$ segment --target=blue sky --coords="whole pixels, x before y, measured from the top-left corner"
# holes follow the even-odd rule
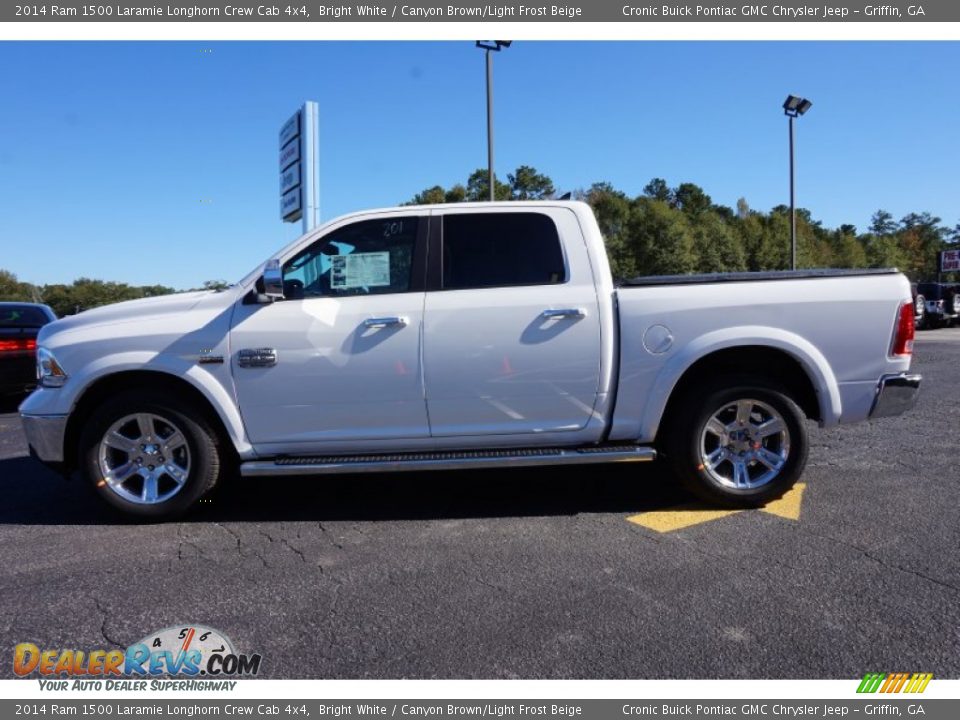
[[[299,233],[300,224],[281,224],[278,215],[277,131],[304,99],[320,103],[321,219],[360,209],[393,205],[434,184],[451,185],[486,163],[483,53],[466,42],[188,42],[3,42],[0,50],[0,266],[33,283],[68,282],[80,276],[187,288],[211,279],[235,280]],[[956,83],[960,46],[958,42],[577,42],[519,41],[495,58],[495,132],[498,175],[527,163],[548,174],[562,192],[604,180],[635,196],[652,177],[699,183],[716,202],[733,206],[742,195],[755,210],[787,202],[787,122],[779,107],[788,92],[810,97],[815,105],[797,124],[798,203],[830,227],[849,222],[864,230],[872,213],[881,206],[898,218],[911,211],[931,211],[951,227],[960,221],[960,97]]]

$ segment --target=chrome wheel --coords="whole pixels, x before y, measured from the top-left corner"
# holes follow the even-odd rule
[[[125,500],[142,505],[158,504],[170,499],[182,489],[191,472],[191,452],[184,433],[169,419],[150,413],[138,413],[125,416],[111,425],[100,440],[97,457],[102,482],[112,491]]]
[[[790,449],[790,434],[785,419],[770,405],[759,400],[744,398],[725,404],[712,414],[701,430],[699,444],[700,466],[711,478],[722,486],[738,490],[750,490],[769,484],[780,474],[788,460]]]

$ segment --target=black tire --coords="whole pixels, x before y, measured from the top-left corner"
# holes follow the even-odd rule
[[[803,412],[785,390],[777,384],[754,377],[729,375],[716,378],[707,385],[688,390],[671,409],[660,443],[673,474],[686,489],[707,503],[729,507],[756,507],[780,497],[792,487],[803,472],[807,460],[809,444]],[[737,401],[752,401],[747,428],[739,433],[754,433],[754,437],[726,435],[725,441],[716,436],[716,448],[708,447],[715,434],[706,428],[709,420],[717,415],[720,425],[737,423],[736,407]],[[786,432],[760,438],[753,420],[773,419],[775,414],[782,422]],[[732,459],[717,461],[710,470],[704,457],[709,449],[718,452],[725,449],[732,454]],[[782,463],[776,470],[756,459],[750,460],[750,453],[763,453],[766,460],[776,454]],[[741,464],[747,479],[738,484],[735,480],[743,478],[734,468],[735,464]],[[763,477],[774,472],[768,480]]]
[[[93,412],[82,433],[79,450],[81,470],[96,492],[104,501],[129,517],[141,520],[169,520],[179,517],[195,505],[199,499],[213,490],[220,476],[224,456],[218,435],[204,418],[204,414],[193,404],[168,393],[148,390],[130,390],[107,400]],[[170,454],[179,453],[179,459],[168,462],[181,462],[189,471],[180,473],[184,478],[181,483],[175,482],[172,474],[165,474],[155,483],[160,490],[156,501],[133,501],[126,496],[137,495],[137,481],[143,489],[148,482],[136,473],[145,469],[143,462],[137,465],[138,470],[121,482],[108,482],[101,466],[101,443],[109,430],[124,419],[137,414],[151,416],[150,425],[156,434],[155,443],[147,448],[147,452],[165,452],[162,446],[165,434],[172,428],[180,432],[183,440]],[[137,460],[152,462],[146,453],[135,459],[129,451],[105,449],[104,463],[133,464]],[[123,443],[132,442],[127,436],[136,434],[137,420],[132,420],[121,428]],[[181,466],[157,462],[157,473],[163,473],[161,465],[171,468],[171,473],[180,472]]]
[[[960,315],[960,292],[954,291],[950,296],[945,304],[949,313],[955,315]]]
[[[926,326],[926,301],[923,295],[917,295],[914,301],[915,313],[915,327],[919,329],[924,329]]]

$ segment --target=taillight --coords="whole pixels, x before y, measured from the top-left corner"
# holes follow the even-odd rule
[[[892,356],[908,356],[912,355],[913,345],[915,334],[915,318],[913,302],[905,302],[900,309],[899,315],[893,342],[892,351]]]
[[[37,345],[36,340],[32,338],[26,339],[16,338],[18,339],[6,339],[0,340],[0,352],[31,352],[36,350]]]

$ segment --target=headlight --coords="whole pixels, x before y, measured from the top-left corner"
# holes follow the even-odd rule
[[[57,388],[63,386],[68,376],[59,363],[51,351],[43,347],[39,347],[37,351],[37,377],[40,385],[44,387]]]

